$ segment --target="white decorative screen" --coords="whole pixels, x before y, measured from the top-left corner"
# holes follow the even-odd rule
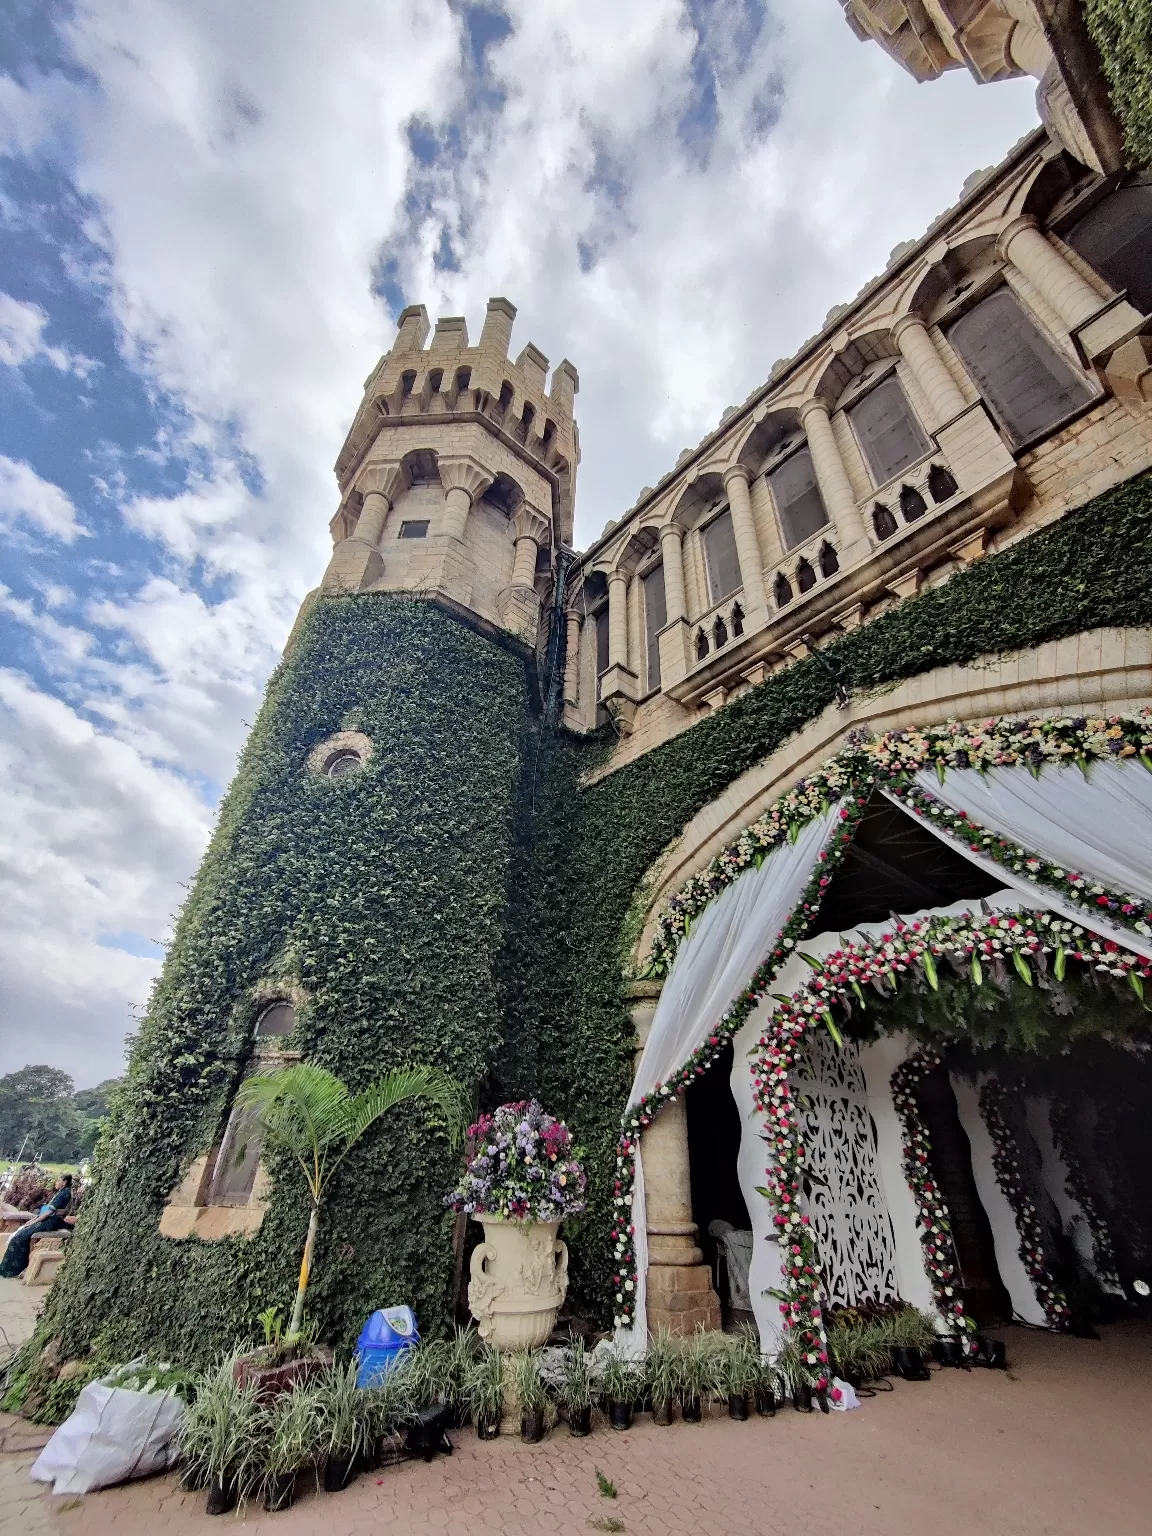
[[[801,1095],[800,1120],[810,1178],[807,1209],[819,1249],[828,1304],[852,1305],[896,1297],[895,1253],[891,1222],[876,1179],[874,1130],[867,1106],[865,1082],[856,1047],[849,1042],[838,1049],[821,1026],[815,1026],[807,1036],[791,1078],[794,1090]]]

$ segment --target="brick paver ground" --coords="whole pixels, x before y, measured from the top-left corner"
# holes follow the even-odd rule
[[[248,1536],[350,1536],[379,1531],[398,1536],[584,1536],[595,1529],[622,1530],[630,1536],[827,1536],[828,1532],[867,1536],[1062,1536],[1066,1533],[1148,1536],[1152,1522],[1152,1325],[1110,1327],[1100,1342],[1009,1330],[1011,1373],[940,1371],[929,1384],[900,1383],[854,1413],[825,1418],[788,1412],[739,1425],[717,1415],[701,1426],[654,1427],[647,1418],[625,1435],[600,1426],[588,1440],[575,1440],[561,1427],[539,1446],[523,1446],[515,1436],[480,1444],[469,1430],[456,1435],[457,1452],[430,1465],[411,1463],[363,1477],[339,1496],[308,1491],[291,1510],[272,1517],[257,1509],[211,1521],[203,1514],[203,1496],[182,1494],[171,1476],[93,1494],[81,1500],[53,1499],[26,1480],[33,1451],[0,1448],[0,1530],[7,1536],[202,1536],[241,1527]],[[596,1468],[617,1484],[618,1498],[608,1501],[597,1492]]]

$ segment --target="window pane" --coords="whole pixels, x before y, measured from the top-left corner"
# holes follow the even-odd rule
[[[649,691],[659,688],[661,682],[659,648],[657,636],[667,621],[664,573],[662,563],[644,577],[643,586],[647,664],[647,687]]]
[[[1090,400],[1091,392],[1086,382],[1034,325],[1009,289],[999,288],[948,329],[949,340],[1009,435],[1019,444],[1034,437]]]
[[[883,486],[926,454],[930,445],[912,411],[899,381],[893,373],[849,410],[849,418],[876,485]]]
[[[711,522],[702,532],[706,557],[711,603],[715,604],[740,588],[741,580],[733,527],[730,512],[726,510]]]
[[[423,539],[427,536],[430,519],[423,520],[406,520],[401,523],[399,539]]]
[[[256,1032],[259,1037],[274,1036],[285,1036],[291,1033],[295,1022],[294,1007],[285,1001],[273,1005],[264,1012],[259,1021]],[[354,754],[348,753],[341,756],[353,758],[357,767],[360,759]],[[329,775],[333,777],[332,770],[333,765],[329,767]]]
[[[261,1140],[257,1115],[254,1110],[240,1111],[234,1108],[216,1160],[209,1200],[212,1205],[242,1205],[247,1203],[252,1193],[261,1152]]]
[[[803,542],[827,524],[828,520],[817,482],[810,452],[806,447],[789,458],[770,474],[770,485],[775,502],[786,548],[790,549]]]
[[[598,676],[607,670],[609,662],[609,617],[607,608],[603,608],[596,615],[596,671]]]
[[[1145,315],[1152,307],[1152,181],[1142,181],[1116,191],[1079,221],[1066,236],[1067,243],[1118,291],[1127,290],[1129,301]]]

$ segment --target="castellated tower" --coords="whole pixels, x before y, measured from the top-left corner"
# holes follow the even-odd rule
[[[429,320],[423,305],[409,307],[401,314],[396,341],[366,382],[364,398],[336,464],[342,500],[331,526],[336,549],[323,583],[326,591],[406,591],[420,594],[535,643],[541,597],[556,548],[571,540],[578,439],[572,411],[579,378],[570,361],[558,364],[547,387],[548,359],[530,342],[511,363],[509,345],[516,309],[506,298],[491,298],[478,346],[471,347],[463,317],[441,318],[428,347]]]

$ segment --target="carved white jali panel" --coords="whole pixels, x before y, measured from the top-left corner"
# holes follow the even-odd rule
[[[868,1301],[889,1299],[897,1295],[894,1242],[890,1218],[880,1191],[875,1168],[876,1144],[857,1047],[850,1042],[838,1049],[825,1030],[817,1026],[809,1032],[791,1077],[794,1090],[803,1097],[799,1104],[801,1131],[805,1141],[809,1177],[807,1211],[819,1246],[827,1303],[853,1306]]]

